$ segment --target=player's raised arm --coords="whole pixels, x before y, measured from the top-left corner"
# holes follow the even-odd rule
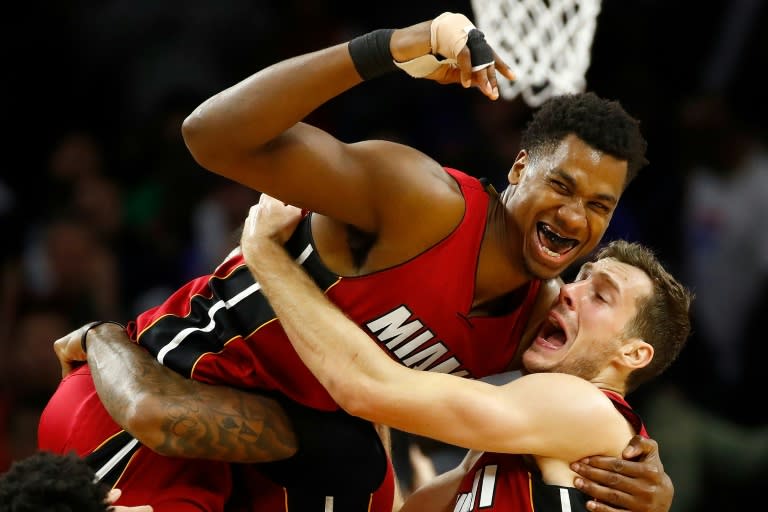
[[[320,213],[370,232],[376,232],[388,221],[387,216],[405,212],[415,216],[428,207],[439,210],[439,183],[445,178],[438,163],[413,148],[385,141],[370,141],[348,144],[326,132],[303,122],[308,115],[333,98],[362,82],[388,72],[397,72],[406,80],[408,72],[444,83],[459,83],[476,86],[487,95],[497,97],[496,72],[511,73],[465,16],[446,12],[437,18],[400,29],[381,29],[340,44],[278,62],[207,99],[185,119],[182,129],[184,139],[193,157],[205,168],[294,205]],[[414,65],[413,59],[431,57],[433,65]],[[398,208],[392,208],[392,195],[399,196]],[[399,69],[395,62],[400,61],[407,71]]]

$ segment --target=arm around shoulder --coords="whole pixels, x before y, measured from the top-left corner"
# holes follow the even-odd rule
[[[594,384],[578,377],[562,373],[537,373],[523,376],[492,391],[487,399],[464,404],[469,408],[467,414],[476,421],[485,415],[485,421],[473,424],[478,440],[485,440],[483,450],[504,453],[522,453],[552,457],[564,460],[576,460],[589,455],[599,454],[614,455],[620,454],[632,434],[630,427],[605,394]]]

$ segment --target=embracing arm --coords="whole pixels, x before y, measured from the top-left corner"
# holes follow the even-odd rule
[[[292,455],[296,449],[296,442],[291,425],[281,406],[270,398],[223,386],[214,386],[188,379],[159,364],[146,350],[129,340],[124,330],[113,324],[103,324],[87,332],[87,359],[99,397],[113,419],[146,446],[162,455],[241,462],[264,462],[283,459]],[[55,342],[55,349],[61,361],[85,358],[85,354],[72,356],[79,348],[82,328]]]
[[[261,275],[270,289],[277,283],[298,288],[281,290],[288,293],[288,300],[280,306],[286,332],[298,339],[297,349],[302,349],[308,365],[315,364],[329,372],[331,386],[334,371],[344,372],[343,365],[351,365],[347,359],[340,368],[336,366],[336,354],[329,355],[323,346],[312,345],[314,335],[322,339],[323,331],[316,325],[297,326],[290,321],[300,317],[306,303],[318,307],[321,315],[327,312],[349,328],[351,322],[323,297],[299,267],[287,258],[279,245],[285,242],[293,231],[300,218],[299,210],[263,194],[258,204],[251,208],[241,238],[241,245],[246,262],[257,277]],[[653,440],[634,436],[621,454],[622,458],[605,456],[591,456],[572,467],[581,477],[574,483],[582,490],[596,499],[589,502],[589,508],[594,512],[618,512],[629,510],[635,512],[665,512],[670,509],[674,490],[669,476],[665,473],[659,457],[657,444]],[[351,323],[351,330],[339,332],[339,339],[344,340],[348,336],[360,337],[360,328]],[[298,290],[307,294],[294,304],[290,296]],[[578,442],[595,439],[594,431],[590,430]],[[274,257],[261,260],[261,250],[265,250]],[[365,347],[375,345],[372,341],[363,339],[359,342]],[[344,382],[339,382],[337,392],[344,391]],[[308,338],[302,340],[301,335],[305,328]],[[299,310],[296,317],[291,316],[295,310]],[[273,294],[276,301],[282,296]],[[269,262],[267,269],[263,262]],[[326,357],[335,361],[325,361]],[[417,415],[424,411],[416,411]]]
[[[352,414],[405,431],[439,440],[451,444],[479,450],[512,453],[529,453],[573,460],[595,453],[619,454],[630,437],[625,423],[607,398],[593,384],[573,376],[561,374],[539,374],[522,377],[502,387],[440,373],[413,370],[395,362],[359,327],[326,298],[300,266],[296,265],[281,246],[273,240],[250,236],[254,229],[260,228],[253,208],[244,229],[242,245],[245,259],[301,358],[340,406]]]

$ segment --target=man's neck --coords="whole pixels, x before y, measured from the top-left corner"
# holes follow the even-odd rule
[[[506,210],[503,203],[498,197],[492,196],[490,200],[484,237],[481,246],[476,276],[476,281],[473,308],[491,304],[497,300],[502,299],[526,286],[532,279],[522,264],[520,236],[509,232],[510,227],[507,221]]]

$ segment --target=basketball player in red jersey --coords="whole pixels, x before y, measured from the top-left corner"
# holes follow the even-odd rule
[[[175,422],[172,428],[187,433],[185,458],[162,455],[173,450],[147,440],[155,450],[150,449],[113,420],[99,398],[88,365],[83,365],[65,376],[43,412],[38,427],[38,449],[62,455],[74,453],[83,458],[101,484],[122,490],[117,503],[124,506],[152,505],[154,512],[212,512],[250,510],[250,500],[243,499],[249,506],[242,509],[233,496],[233,488],[240,489],[240,471],[227,462],[203,459],[216,457],[205,451],[205,444],[189,441],[190,431],[202,436],[216,435],[218,446],[230,448],[233,458],[245,461],[266,462],[285,458],[296,453],[296,442],[293,427],[277,401],[262,395],[240,393],[223,386],[216,387],[214,396],[209,394],[211,386],[187,379],[173,372],[163,372],[163,394],[133,396],[133,404],[150,417],[154,411],[173,412]],[[264,510],[281,510],[265,507],[271,498],[281,505],[284,500],[282,489],[262,477],[251,476],[247,489],[257,487]],[[150,385],[159,365],[149,358],[145,365],[132,367]],[[209,424],[188,421],[188,409],[211,420]],[[127,344],[121,347],[128,351],[146,352],[136,344]],[[101,362],[109,372],[110,358],[102,356]],[[94,351],[104,350],[106,343],[98,343]],[[89,338],[97,337],[99,333],[91,332]],[[133,430],[135,425],[128,424],[126,428]]]
[[[427,76],[441,83],[474,84],[494,100],[496,67],[508,77],[512,75],[462,15],[450,14],[397,31],[377,31],[341,45],[273,65],[203,103],[184,123],[184,138],[197,161],[213,171],[312,211],[288,246],[335,303],[360,325],[367,325],[385,349],[407,366],[477,378],[519,366],[512,358],[537,300],[544,308],[558,289],[541,284],[596,247],[624,189],[644,164],[645,143],[634,120],[617,104],[586,93],[554,99],[537,113],[524,134],[521,150],[509,173],[510,186],[498,195],[478,180],[458,170],[447,169],[415,149],[382,140],[345,144],[300,120],[329,99],[381,71],[377,66],[396,68],[391,60],[406,61],[409,74],[423,74],[425,67],[435,67]],[[211,276],[194,281],[129,325],[131,336],[164,364],[184,375],[206,382],[278,391],[300,405],[331,412],[339,408],[284,341],[285,336],[237,252]],[[630,504],[629,510],[668,509],[673,487],[655,458],[616,466],[634,479],[639,474],[660,491]],[[603,501],[609,501],[614,491],[591,482],[586,490]],[[109,412],[122,424],[130,423],[134,407]],[[427,62],[430,53],[445,55],[457,64]],[[584,476],[600,479],[601,470],[585,468]]]
[[[522,357],[523,376],[502,387],[434,372],[418,372],[400,365],[370,343],[369,335],[326,299],[306,273],[286,254],[279,234],[291,228],[300,211],[263,195],[259,204],[251,208],[241,240],[245,258],[302,359],[341,406],[356,416],[452,444],[482,450],[469,453],[462,465],[429,483],[408,498],[402,511],[508,512],[587,511],[588,496],[574,489],[571,462],[596,454],[619,455],[633,435],[648,436],[642,422],[623,397],[670,366],[682,349],[689,336],[691,293],[664,269],[651,251],[639,245],[617,240],[600,250],[593,261],[583,265],[573,284],[562,284],[559,295]]]

